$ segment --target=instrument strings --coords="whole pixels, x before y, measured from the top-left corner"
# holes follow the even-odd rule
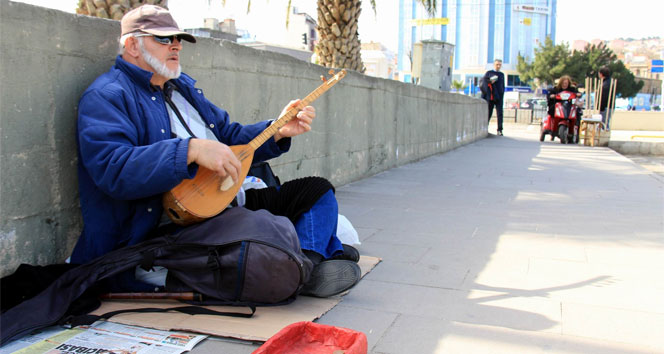
[[[221,181],[221,178],[228,178],[226,177],[221,177],[213,173],[207,176],[207,177],[200,181],[199,186],[203,189],[207,188],[211,183],[216,183]],[[293,108],[290,110],[280,118],[277,121],[284,119],[286,120],[285,122],[289,121],[296,114],[295,110],[297,109]],[[251,155],[249,150],[244,148],[237,156],[241,162]],[[183,201],[194,195],[197,191],[193,188],[186,192],[179,199]],[[265,131],[259,135],[259,136],[265,133]],[[249,145],[254,141],[252,140]],[[254,140],[256,140],[257,136]]]

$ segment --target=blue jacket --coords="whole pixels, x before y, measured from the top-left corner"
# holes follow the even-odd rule
[[[106,73],[100,76],[84,93],[79,103],[78,114],[78,170],[80,203],[84,226],[71,258],[72,263],[84,263],[118,248],[142,242],[149,233],[157,227],[163,211],[161,196],[187,178],[193,178],[197,170],[197,164],[186,165],[189,139],[171,138],[170,122],[162,92],[150,86],[151,73],[127,62],[118,55],[114,66]],[[244,126],[237,123],[231,123],[227,112],[215,106],[205,98],[202,91],[194,87],[195,80],[183,73],[180,78],[172,80],[182,94],[196,109],[220,141],[228,145],[246,144],[269,125],[269,121]],[[283,139],[276,143],[273,138],[255,151],[254,161],[261,161],[278,156],[290,148],[290,139]]]

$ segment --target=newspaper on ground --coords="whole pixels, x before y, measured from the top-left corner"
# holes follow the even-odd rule
[[[51,327],[38,333],[27,336],[6,345],[0,348],[0,354],[9,353],[32,354],[42,353],[55,354],[103,353],[134,354],[179,354],[190,350],[208,336],[182,332],[166,331],[102,321],[98,321],[90,325],[80,326],[70,330],[64,330],[60,327]]]
[[[32,334],[24,336],[16,340],[14,340],[0,347],[0,354],[8,354],[17,352],[22,349],[32,345],[48,339],[59,334],[59,333],[67,331],[66,329],[60,326],[53,326],[47,328],[41,329],[33,332]]]

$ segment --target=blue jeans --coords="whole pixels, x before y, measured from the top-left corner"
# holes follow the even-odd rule
[[[333,191],[329,189],[311,208],[311,209],[300,216],[295,223],[295,227],[300,243],[302,249],[316,252],[320,254],[326,259],[343,252],[342,244],[336,235],[337,231],[338,211],[338,205]]]

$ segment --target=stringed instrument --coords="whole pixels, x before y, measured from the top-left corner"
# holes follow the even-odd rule
[[[237,194],[251,166],[255,150],[273,136],[278,130],[289,122],[300,110],[296,107],[291,107],[262,132],[247,144],[229,147],[241,162],[241,171],[235,184],[230,176],[224,178],[220,177],[211,170],[200,166],[194,178],[185,180],[168,192],[163,194],[163,206],[171,220],[175,223],[181,225],[188,225],[202,221],[218,214],[230,204]],[[307,106],[319,97],[345,76],[347,70],[343,69],[329,79],[321,76],[323,83],[308,95],[301,100],[300,106]],[[329,74],[333,75],[334,71],[330,70]]]

